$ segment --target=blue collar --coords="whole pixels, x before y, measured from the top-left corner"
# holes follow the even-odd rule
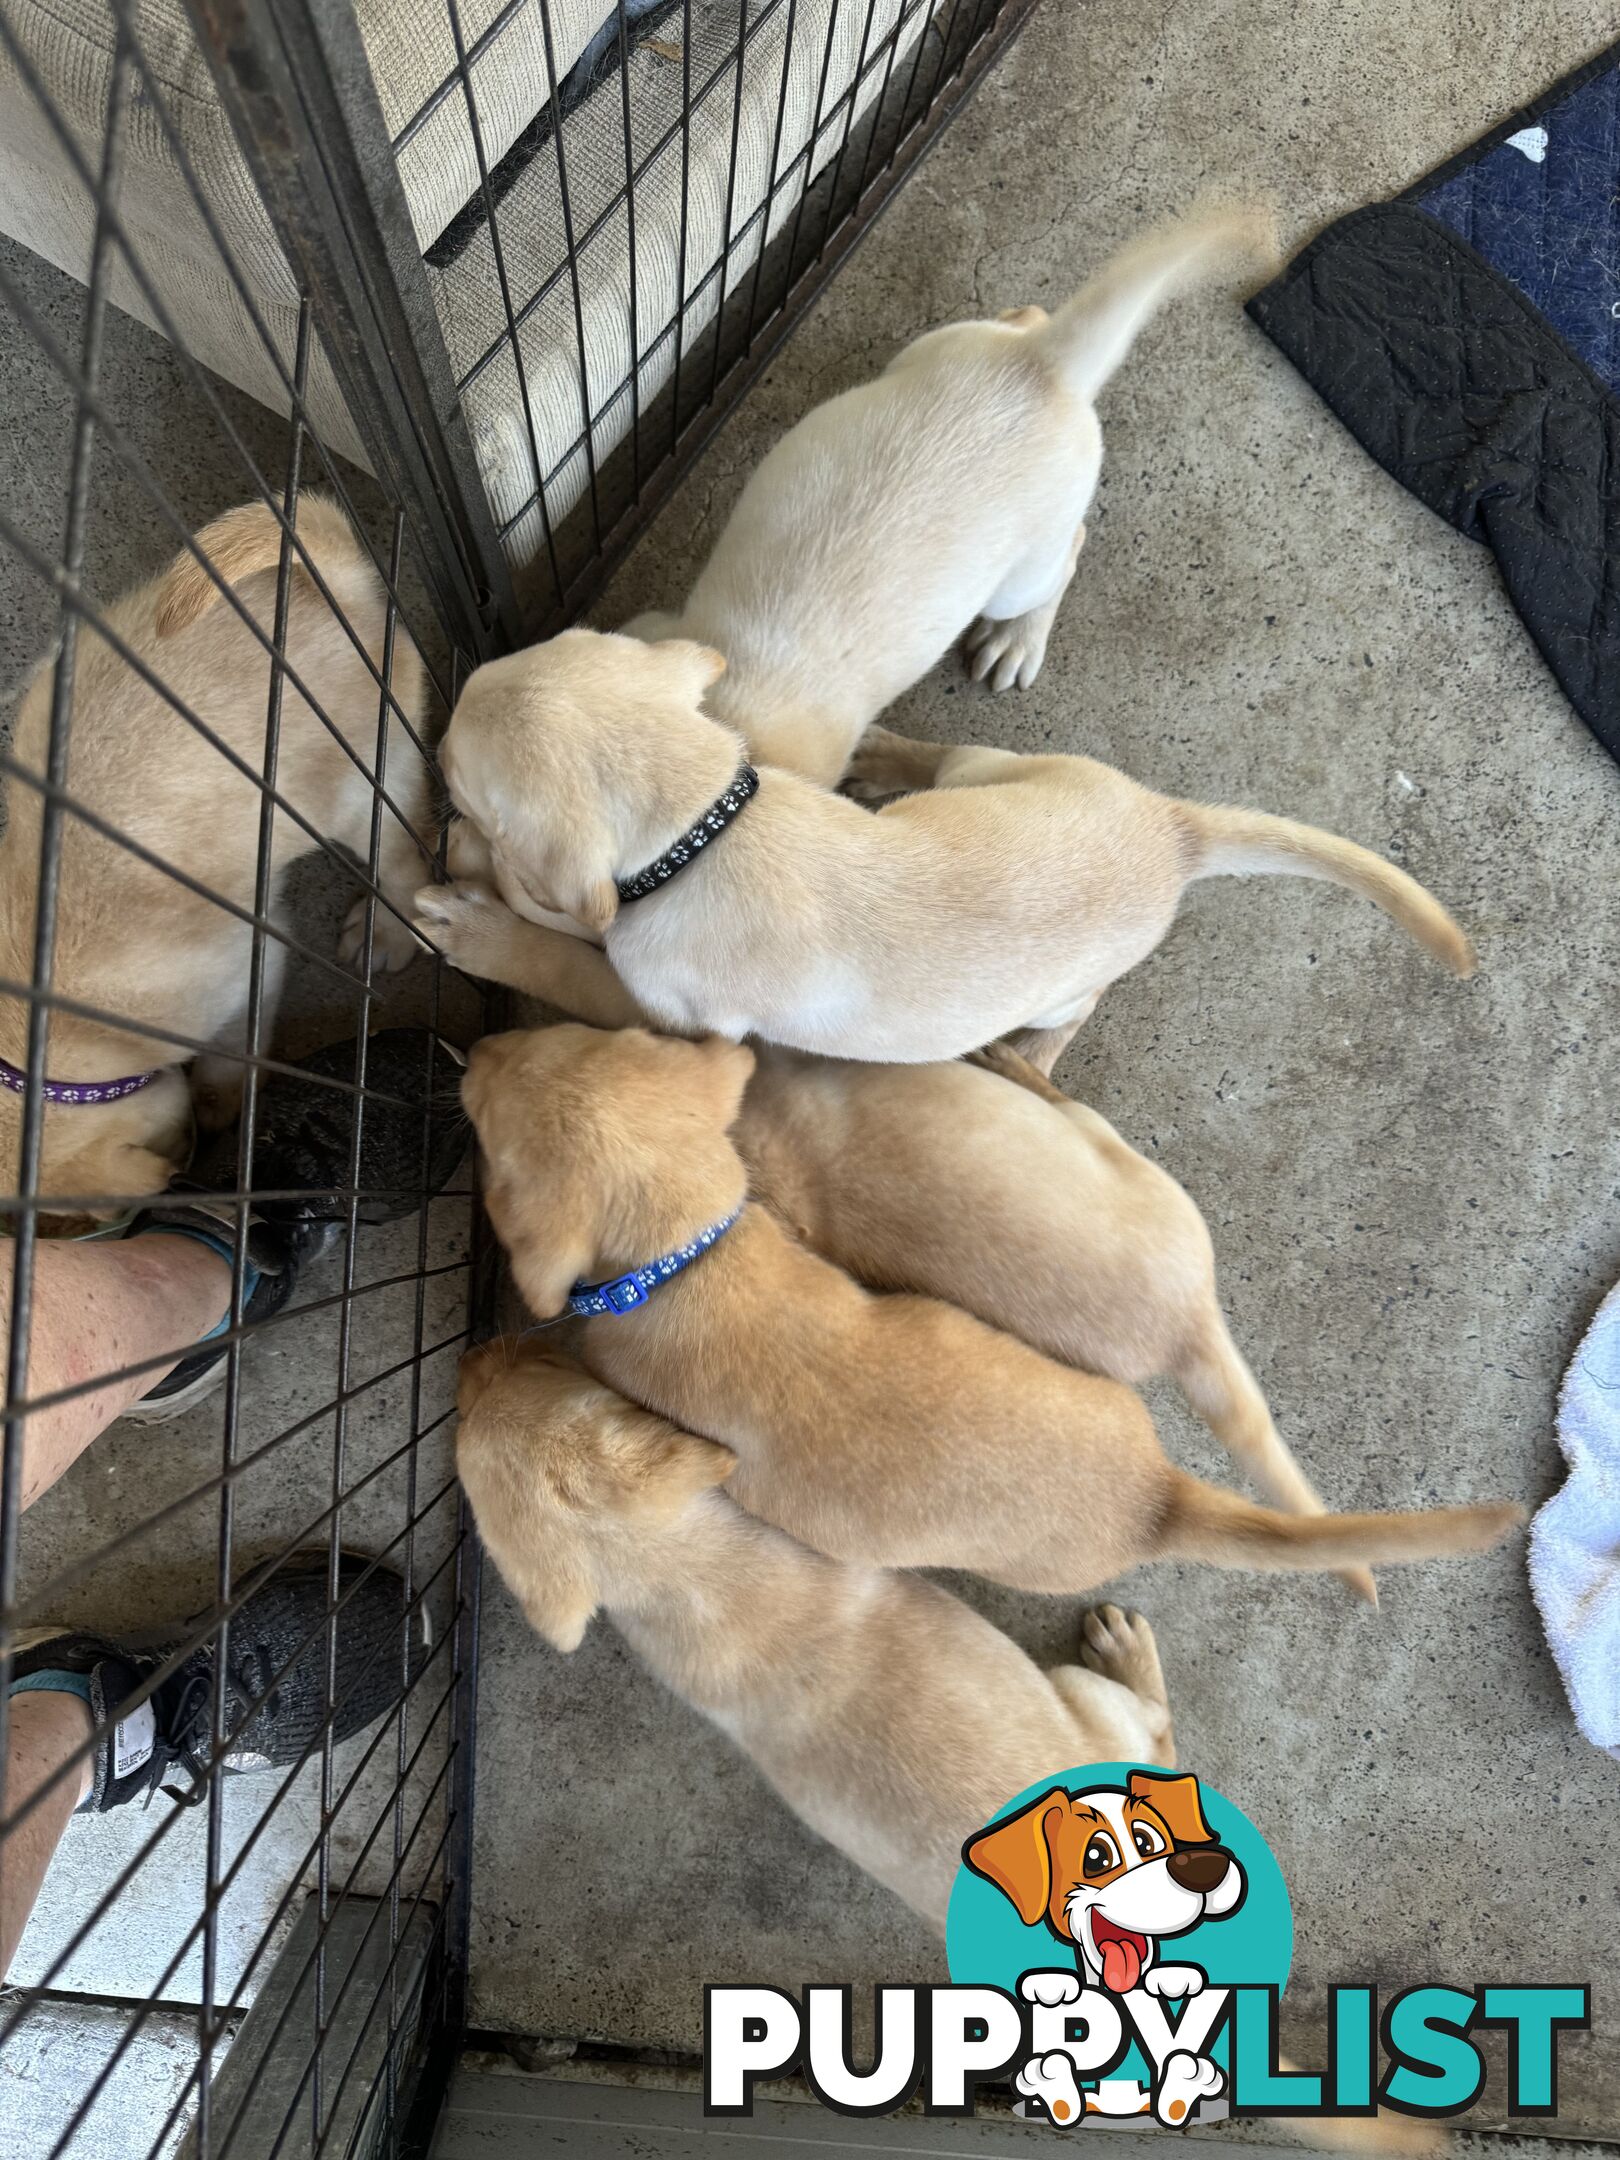
[[[655,1290],[687,1269],[706,1252],[738,1221],[744,1209],[741,1205],[727,1217],[705,1229],[694,1238],[648,1264],[600,1283],[575,1283],[567,1301],[568,1310],[577,1316],[621,1316],[645,1305]]]

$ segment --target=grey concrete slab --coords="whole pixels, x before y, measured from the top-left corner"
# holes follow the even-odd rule
[[[1481,975],[1458,986],[1347,896],[1278,880],[1200,886],[1164,948],[1106,998],[1062,1076],[1186,1182],[1209,1214],[1234,1326],[1302,1460],[1336,1502],[1357,1507],[1508,1494],[1538,1503],[1559,1478],[1551,1421],[1561,1368],[1620,1260],[1613,1088],[1620,776],[1564,704],[1514,617],[1486,554],[1450,533],[1377,470],[1230,302],[1187,302],[1154,326],[1105,398],[1106,471],[1082,568],[1034,690],[995,701],[945,663],[894,715],[909,733],[1092,752],[1174,793],[1253,802],[1330,826],[1390,853],[1435,886],[1480,940]],[[1171,10],[1049,2],[678,493],[598,611],[604,623],[679,594],[761,452],[811,403],[866,375],[919,330],[959,314],[1060,297],[1141,223],[1216,185],[1273,193],[1292,244],[1327,216],[1405,183],[1613,35],[1596,0],[1531,0],[1510,18],[1467,0],[1413,10],[1312,0],[1187,0]],[[1577,1737],[1533,1611],[1519,1542],[1486,1559],[1385,1573],[1380,1614],[1353,1607],[1335,1583],[1159,1567],[1119,1585],[1158,1625],[1185,1760],[1252,1813],[1281,1854],[1297,1907],[1296,2014],[1305,2043],[1330,1980],[1604,1976],[1616,1923],[1615,1767]],[[661,1696],[603,1629],[570,1661],[541,1648],[497,1590],[484,1646],[474,2018],[482,2026],[693,2049],[704,1980],[920,1980],[940,1967],[922,1928],[799,1829],[712,1732]],[[1563,2123],[1591,2135],[1620,2123],[1620,2062],[1600,1995],[1598,2033],[1565,2045]],[[1068,1649],[1074,1609],[962,1584],[1039,1655]],[[1207,1439],[1162,1389],[1153,1398],[1178,1459],[1218,1472]]]
[[[106,2068],[115,2048],[130,2034],[134,2012],[107,2006],[52,2002],[39,2010],[0,2060],[0,2120],[4,2125],[7,2152],[18,2160],[31,2160],[52,2150],[93,2082]],[[73,2160],[173,2160],[184,2138],[192,2110],[183,2107],[167,2134],[158,2135],[183,2091],[195,2060],[195,2022],[182,2013],[162,2011],[151,2014],[136,2032],[73,2136]]]
[[[1049,2150],[1050,2128],[1012,2118],[1003,2095],[986,2094],[975,2120],[925,2117],[916,2101],[892,2117],[853,2120],[820,2109],[802,2081],[762,2081],[755,2089],[753,2114],[745,2121],[703,2117],[700,2081],[693,2072],[619,2065],[568,2065],[546,2073],[524,2073],[508,2058],[479,2051],[465,2055],[452,2078],[430,2160],[532,2160],[555,2151],[579,2160],[634,2155],[637,2160],[684,2160],[716,2151],[765,2156],[787,2148],[838,2154],[880,2153],[1024,2155]],[[1561,2140],[1463,2134],[1455,2140],[1456,2160],[1594,2160],[1613,2147]],[[1171,2135],[1153,2126],[1108,2129],[1092,2124],[1086,2149],[1115,2160],[1162,2148]],[[1220,2131],[1217,2150],[1229,2160],[1271,2151],[1285,2139],[1286,2124],[1249,2123]]]

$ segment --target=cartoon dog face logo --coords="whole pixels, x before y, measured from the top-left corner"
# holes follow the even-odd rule
[[[1059,1788],[967,1841],[964,1862],[1009,1898],[1026,1927],[1044,1921],[1052,1934],[1075,1949],[1089,1982],[1121,1995],[1145,1983],[1153,1993],[1184,1991],[1154,1985],[1158,1942],[1238,1910],[1246,1883],[1238,1861],[1220,1845],[1205,1820],[1196,1776],[1130,1772],[1125,1790],[1099,1788],[1072,1794]]]

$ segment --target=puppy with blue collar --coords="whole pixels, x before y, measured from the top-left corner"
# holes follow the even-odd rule
[[[1130,1387],[1061,1365],[951,1306],[927,1297],[873,1294],[799,1244],[748,1197],[746,1169],[729,1136],[755,1061],[742,1046],[565,1026],[485,1037],[470,1053],[462,1094],[483,1152],[487,1206],[523,1296],[540,1322],[589,1302],[581,1350],[588,1369],[619,1392],[736,1453],[728,1489],[751,1512],[830,1556],[874,1565],[963,1567],[1028,1591],[1075,1594],[1149,1558],[1178,1556],[1238,1567],[1317,1570],[1483,1549],[1523,1517],[1511,1504],[1348,1516],[1281,1514],[1184,1473],[1166,1459],[1145,1406]]]
[[[735,1463],[730,1450],[630,1404],[538,1337],[488,1343],[462,1360],[456,1462],[487,1549],[536,1630],[559,1651],[573,1652],[600,1610],[663,1685],[722,1728],[802,1819],[942,1931],[963,1842],[1013,1790],[1062,1773],[1078,1759],[1175,1759],[1164,1681],[1149,1624],[1110,1605],[1086,1616],[1075,1662],[1044,1671],[987,1620],[931,1582],[828,1559],[748,1515],[720,1489]]]
[[[805,1244],[873,1289],[916,1291],[951,1303],[1068,1365],[1135,1385],[1166,1372],[1271,1503],[1298,1512],[1321,1512],[1322,1502],[1274,1424],[1264,1395],[1233,1339],[1218,1299],[1212,1240],[1194,1201],[1162,1168],[1136,1151],[1093,1109],[1064,1095],[1040,1068],[1003,1043],[966,1060],[900,1066],[821,1058],[761,1045],[733,1134],[754,1195]],[[489,893],[463,920],[477,929],[476,971],[596,1026],[632,1024],[639,1016],[600,952],[520,917]],[[1359,1598],[1378,1602],[1369,1570],[1340,1571]]]

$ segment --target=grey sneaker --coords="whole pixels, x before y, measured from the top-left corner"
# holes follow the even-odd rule
[[[123,1706],[209,1616],[205,1613],[120,1638],[66,1627],[44,1627],[19,1636],[12,1681],[45,1671],[64,1671],[88,1678],[92,1723],[102,1734],[95,1750],[93,1784],[79,1812],[103,1812],[162,1790],[192,1805],[205,1796],[211,1757],[212,1700],[217,1642],[210,1641],[193,1650],[147,1699],[120,1715]],[[228,1626],[220,1766],[228,1775],[290,1767],[320,1738],[326,1710],[328,1553],[318,1547],[269,1564]],[[332,1732],[338,1742],[362,1731],[395,1705],[404,1691],[402,1645],[410,1643],[410,1672],[416,1672],[428,1637],[424,1606],[408,1612],[403,1579],[386,1565],[346,1552],[340,1555]]]

